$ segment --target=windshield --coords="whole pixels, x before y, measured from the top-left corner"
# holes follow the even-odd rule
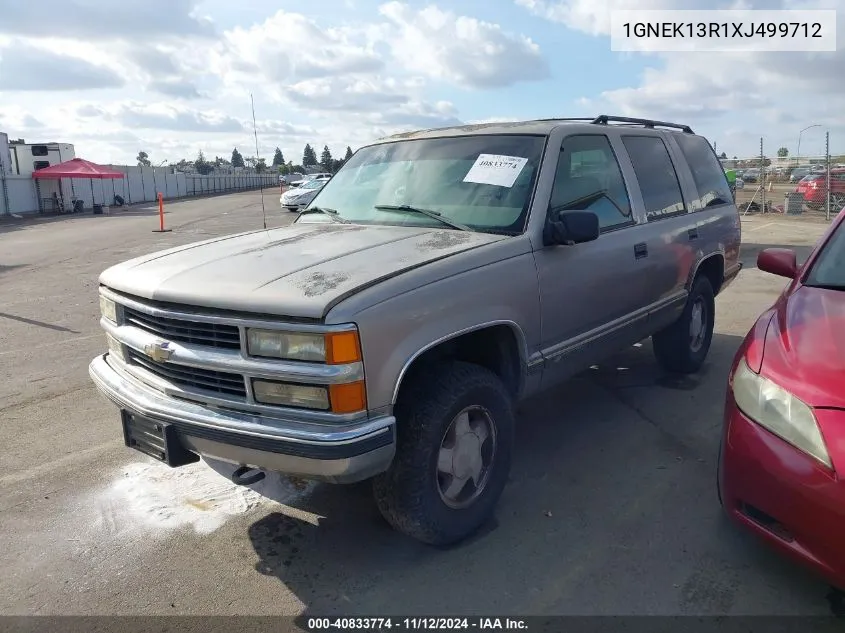
[[[315,181],[311,180],[301,185],[298,189],[302,190],[313,189],[318,189],[324,185],[326,181]]]
[[[545,136],[480,135],[472,136],[400,141],[361,148],[325,185],[312,204],[337,210],[339,217],[354,223],[442,227],[444,223],[418,212],[375,208],[379,206],[404,206],[433,211],[446,219],[474,230],[510,234],[523,232],[536,175],[543,153]],[[303,216],[303,221],[312,221],[316,216]]]
[[[821,250],[805,281],[805,285],[812,286],[841,288],[845,291],[845,233],[844,224],[840,223],[834,233]]]

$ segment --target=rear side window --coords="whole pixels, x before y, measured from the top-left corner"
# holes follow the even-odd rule
[[[702,137],[688,134],[679,134],[675,137],[689,165],[699,196],[699,202],[698,207],[702,208],[731,203],[733,199],[725,174],[708,141]]]
[[[640,187],[648,220],[655,220],[686,212],[679,181],[666,146],[661,138],[650,136],[622,136],[623,143],[631,159]]]

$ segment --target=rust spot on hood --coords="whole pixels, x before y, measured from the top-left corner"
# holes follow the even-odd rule
[[[447,231],[442,231],[433,234],[425,240],[419,243],[418,248],[423,251],[432,250],[437,250],[446,249],[465,244],[471,240],[471,235],[468,233],[463,233]]]
[[[335,289],[349,279],[350,275],[344,272],[325,273],[320,271],[308,274],[298,285],[306,297],[313,297],[318,296]]]

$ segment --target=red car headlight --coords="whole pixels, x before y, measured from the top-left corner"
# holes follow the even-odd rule
[[[811,456],[829,468],[833,468],[827,448],[812,409],[792,394],[772,381],[752,371],[743,358],[739,364],[733,377],[732,386],[734,398],[739,409],[748,417],[793,446]]]

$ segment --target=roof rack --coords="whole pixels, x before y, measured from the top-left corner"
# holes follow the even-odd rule
[[[647,128],[664,127],[682,130],[684,133],[695,134],[689,126],[680,124],[646,119],[623,117],[607,115],[600,115],[591,121],[595,124],[607,124],[611,122],[623,123],[641,125]]]

